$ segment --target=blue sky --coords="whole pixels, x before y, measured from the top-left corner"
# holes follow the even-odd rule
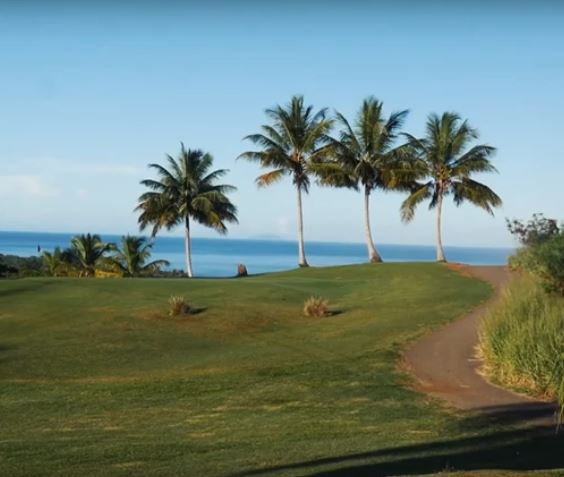
[[[450,245],[506,246],[513,243],[504,226],[505,217],[527,217],[538,211],[563,219],[564,128],[564,8],[555,2],[514,3],[478,2],[466,8],[440,2],[399,2],[390,7],[378,2],[282,2],[275,8],[267,2],[229,2],[136,4],[98,2],[87,8],[70,2],[4,2],[0,3],[0,230],[123,233],[137,231],[134,205],[142,189],[138,181],[150,175],[145,164],[161,160],[165,153],[177,154],[180,142],[212,152],[217,166],[232,169],[226,180],[240,188],[233,198],[239,208],[240,225],[231,227],[230,237],[275,237],[295,239],[295,195],[289,180],[262,191],[253,184],[259,167],[234,159],[249,147],[241,138],[258,130],[266,107],[287,102],[292,94],[303,94],[307,102],[319,107],[328,106],[352,117],[365,96],[374,95],[384,101],[386,110],[411,109],[405,130],[419,136],[428,113],[455,110],[480,130],[481,140],[499,148],[494,161],[501,174],[481,178],[504,198],[504,206],[494,218],[470,206],[446,206],[444,218],[444,242]],[[355,192],[314,188],[304,202],[306,240],[362,241],[362,197]],[[403,195],[376,193],[371,203],[374,234],[377,243],[434,244],[434,215],[422,207],[411,225],[401,224],[398,210]],[[196,236],[215,236],[214,232],[198,228]]]

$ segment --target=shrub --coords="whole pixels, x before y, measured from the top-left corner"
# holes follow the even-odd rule
[[[532,260],[532,272],[540,279],[542,284],[547,291],[557,293],[564,296],[564,235],[556,235],[543,243],[532,249]]]
[[[526,223],[516,219],[511,220],[506,219],[507,226],[509,231],[522,245],[527,247],[537,245],[544,242],[552,237],[561,233],[560,227],[555,219],[546,218],[543,214],[537,213],[532,215],[532,219]]]
[[[190,314],[191,308],[185,298],[181,296],[171,296],[169,299],[169,316],[173,317],[184,316]]]
[[[546,219],[542,214],[534,214],[533,219],[526,223],[517,220],[507,221],[509,231],[518,239],[522,246],[509,260],[510,269],[523,270],[536,276],[546,291],[559,294],[564,296],[564,228],[559,227],[555,219]]]
[[[543,288],[531,276],[524,276],[510,284],[501,301],[483,322],[480,331],[480,350],[485,361],[487,374],[496,381],[514,388],[534,394],[557,399],[564,410],[564,298],[548,295]]]
[[[328,300],[322,297],[317,297],[313,296],[305,301],[303,310],[305,316],[312,317],[327,317],[330,313],[328,308],[329,304]]]

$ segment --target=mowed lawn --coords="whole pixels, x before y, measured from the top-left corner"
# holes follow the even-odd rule
[[[435,264],[386,264],[301,270],[241,279],[25,279],[0,281],[0,476],[37,475],[86,476],[96,475],[199,476],[242,475],[396,475],[484,469],[554,469],[560,463],[551,458],[556,448],[564,449],[564,443],[558,439],[486,424],[447,410],[409,389],[409,378],[398,369],[398,357],[406,343],[432,327],[460,316],[490,295],[490,286]],[[336,314],[326,318],[306,318],[302,314],[303,301],[313,294],[328,297]],[[198,312],[184,320],[167,318],[167,300],[172,295],[184,295]]]

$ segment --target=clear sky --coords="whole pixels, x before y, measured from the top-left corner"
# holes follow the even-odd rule
[[[45,2],[0,2],[0,230],[120,233],[136,232],[135,202],[142,189],[138,181],[150,175],[145,164],[162,160],[165,153],[177,154],[180,142],[212,152],[217,166],[231,169],[226,181],[240,188],[233,198],[239,208],[240,225],[231,227],[230,237],[274,237],[295,239],[295,196],[290,180],[261,191],[254,184],[259,166],[234,160],[248,146],[241,137],[258,130],[267,107],[286,102],[296,92],[316,107],[329,106],[351,117],[368,94],[383,100],[387,111],[410,108],[411,113],[404,130],[419,136],[428,113],[455,110],[480,130],[481,140],[499,148],[494,160],[501,174],[482,177],[505,201],[494,219],[473,206],[447,207],[444,216],[444,242],[449,245],[505,246],[513,243],[504,226],[505,217],[527,217],[538,211],[564,219],[564,2],[354,2],[244,2],[188,2],[120,3],[119,8],[110,2]],[[314,188],[304,202],[306,240],[362,241],[362,198],[357,192]],[[374,236],[377,243],[434,244],[434,216],[422,207],[411,225],[401,224],[398,211],[403,195],[377,192],[372,201]],[[214,232],[198,228],[196,236],[215,236]]]

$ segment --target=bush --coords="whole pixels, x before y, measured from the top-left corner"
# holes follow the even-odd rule
[[[511,220],[506,219],[507,226],[510,233],[525,247],[537,245],[544,242],[552,237],[561,233],[561,229],[555,219],[546,218],[543,214],[537,213],[532,215],[532,219],[526,223],[516,219]]]
[[[542,284],[547,291],[557,293],[564,296],[564,235],[557,235],[532,249],[531,258],[532,272],[540,279]]]
[[[542,214],[534,214],[533,219],[526,223],[516,220],[507,222],[509,231],[518,239],[522,246],[509,260],[510,269],[526,271],[536,276],[546,291],[564,296],[564,228],[559,227],[555,219],[546,219]]]
[[[169,299],[169,316],[173,317],[184,316],[190,314],[191,308],[185,298],[181,296],[171,296]]]
[[[510,284],[501,301],[487,318],[483,321],[480,332],[480,350],[486,364],[486,373],[496,381],[507,386],[536,395],[557,399],[564,410],[564,298],[548,295],[543,288],[532,277],[524,276]]]
[[[328,300],[321,297],[317,297],[313,296],[305,301],[303,310],[305,316],[310,317],[327,317],[330,313],[328,308],[329,304]]]

